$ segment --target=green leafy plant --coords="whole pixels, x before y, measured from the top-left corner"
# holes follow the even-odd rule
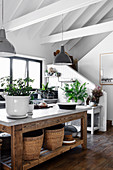
[[[48,70],[46,68],[45,72],[48,73]]]
[[[33,94],[35,93],[33,91],[30,95],[29,105],[30,104],[35,104],[33,102],[34,98]]]
[[[76,103],[78,100],[82,100],[80,101],[84,102],[84,99],[87,98],[88,94],[87,93],[86,83],[85,83],[81,85],[81,83],[77,80],[76,79],[74,83],[73,81],[73,83],[69,85],[70,84],[65,84],[64,88],[61,89],[64,90],[65,94],[68,99],[67,101],[70,102],[73,98]]]
[[[48,91],[48,83],[45,84],[47,85],[42,84],[42,88],[39,90],[44,91]]]
[[[48,87],[48,83],[47,81],[46,85],[42,84],[42,88],[39,90],[47,92],[49,91],[52,91],[55,87],[54,86],[50,87]]]
[[[47,81],[46,85],[42,84],[42,88],[38,90],[42,92],[41,93],[42,98],[48,98],[48,95],[52,93],[53,92],[55,91],[52,89],[56,88],[54,86],[50,87],[48,87],[48,83]]]
[[[9,75],[8,77],[4,77],[0,78],[1,87],[4,87],[5,93],[6,91],[8,95],[11,96],[29,96],[31,93],[32,88],[29,84],[28,86],[28,81],[29,83],[35,81],[29,78],[22,79],[22,78],[12,80],[12,83],[9,82],[11,82],[11,78]]]

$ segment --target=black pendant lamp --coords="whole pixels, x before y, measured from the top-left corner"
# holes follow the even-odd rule
[[[65,53],[64,47],[62,44],[61,49],[61,51],[56,57],[54,61],[54,64],[61,65],[72,65],[72,62],[69,56]],[[63,40],[63,14],[62,16],[62,42]]]
[[[5,30],[3,27],[3,18],[4,14],[3,11],[3,0],[2,1],[2,29],[0,29],[0,57],[10,57],[15,56],[16,53],[15,50],[14,46],[6,39],[6,35]]]

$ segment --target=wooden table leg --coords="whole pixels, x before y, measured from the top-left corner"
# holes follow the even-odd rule
[[[84,116],[85,117],[81,118],[81,137],[83,140],[82,148],[85,149],[87,149],[87,112],[84,112]]]
[[[23,155],[23,138],[22,129],[22,125],[14,125],[16,126],[12,126],[11,129],[11,157],[12,169],[15,170],[22,170],[23,168],[23,164],[22,166],[23,162],[23,158],[22,153]]]

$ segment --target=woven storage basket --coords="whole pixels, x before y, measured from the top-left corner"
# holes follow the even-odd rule
[[[43,135],[44,137],[43,132],[42,130],[37,130],[39,131],[35,131],[24,134],[24,138],[23,149],[24,147],[23,152],[24,150],[23,154],[24,160],[31,160],[38,159],[40,154],[41,149],[43,142]]]
[[[59,126],[55,126],[45,129],[44,138],[44,147],[50,150],[54,150],[62,146],[64,135],[64,125],[57,125]]]

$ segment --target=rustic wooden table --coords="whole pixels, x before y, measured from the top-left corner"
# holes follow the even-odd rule
[[[82,145],[82,148],[85,149],[87,148],[87,110],[91,109],[90,108],[84,107],[77,107],[76,110],[63,110],[59,109],[57,105],[53,107],[54,108],[35,110],[33,111],[33,115],[28,117],[24,119],[8,119],[7,117],[6,110],[1,108],[0,113],[0,131],[10,133],[11,135],[11,157],[4,157],[1,161],[3,170],[4,168],[16,170],[28,169],[33,167],[47,160],[56,156],[73,148],[79,145]],[[75,144],[71,145],[64,145],[54,151],[47,151],[46,149],[46,152],[42,151],[42,152],[39,159],[37,160],[27,161],[23,161],[23,133],[36,130],[41,129],[55,125],[62,123],[64,123],[70,121],[75,120],[77,119],[81,119],[81,138],[77,140]]]

